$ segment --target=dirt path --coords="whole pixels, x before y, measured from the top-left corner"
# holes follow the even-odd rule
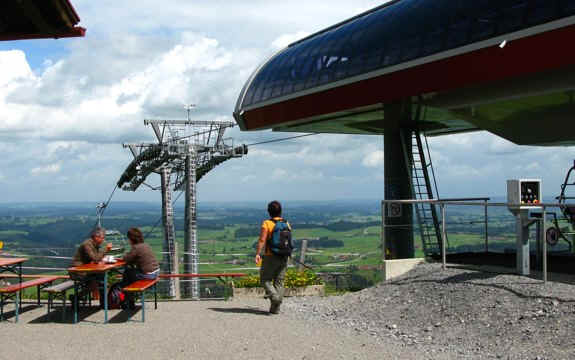
[[[25,311],[18,324],[4,322],[0,324],[2,335],[0,339],[0,359],[174,359],[373,359],[394,358],[402,354],[401,346],[384,346],[375,338],[354,333],[351,329],[338,329],[326,323],[295,319],[285,314],[272,316],[267,313],[267,302],[257,299],[246,301],[216,301],[160,303],[158,310],[146,311],[146,323],[128,322],[118,310],[112,311],[110,324],[104,326],[102,312],[96,312],[84,318],[80,324],[60,323],[60,312],[53,313],[55,322],[47,320],[44,308]],[[402,358],[416,358],[405,353]],[[139,313],[134,319],[140,320]]]

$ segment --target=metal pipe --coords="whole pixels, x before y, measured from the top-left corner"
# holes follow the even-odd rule
[[[439,200],[444,201],[458,201],[456,202],[463,201],[487,201],[491,199],[488,197],[479,197],[477,198],[442,198]]]
[[[441,248],[442,256],[442,269],[445,270],[446,268],[446,247],[445,245],[446,241],[446,237],[445,208],[445,204],[441,203],[442,223],[442,242],[441,240],[442,246],[442,250]]]
[[[381,237],[382,255],[382,263],[385,262],[386,258],[386,247],[385,230],[386,226],[385,215],[385,205],[382,201],[381,207],[382,221]]]
[[[543,206],[542,211],[542,215],[541,220],[543,223],[541,227],[542,231],[543,251],[542,257],[543,261],[543,281],[545,285],[547,282],[547,244],[546,237],[545,239],[547,229],[546,224],[546,217],[545,206]]]
[[[415,200],[412,199],[408,200],[382,200],[382,202],[387,203],[401,203],[405,204],[424,203],[442,203],[448,205],[463,205],[476,206],[479,204],[476,202],[459,202],[440,200],[436,199],[422,200]],[[497,203],[495,202],[493,203],[489,203],[488,206],[510,207],[513,208],[515,207],[520,208],[540,208],[544,206],[549,207],[562,207],[566,205],[558,203],[548,203],[526,204],[501,202]]]
[[[488,253],[488,210],[487,208],[488,204],[488,200],[484,200],[484,211],[485,229],[485,252]]]

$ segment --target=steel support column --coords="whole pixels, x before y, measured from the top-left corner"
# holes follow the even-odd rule
[[[401,131],[402,128],[411,128],[411,103],[407,101],[384,105],[384,168],[385,200],[411,199],[411,184],[409,176],[410,167],[405,161],[412,158],[411,149],[411,131]],[[409,204],[389,204],[385,208],[385,259],[392,259],[413,258],[415,254],[414,247],[413,224],[413,206]],[[409,154],[404,154],[401,136],[404,136],[403,143],[410,144],[404,148]]]
[[[197,243],[196,206],[196,175],[197,155],[195,147],[190,145],[190,150],[188,155],[185,160],[186,184],[185,224],[184,251],[184,273],[189,274],[198,274],[198,269],[199,257]],[[185,294],[193,299],[199,299],[199,279],[193,278],[186,283]]]
[[[176,241],[173,217],[172,194],[172,190],[170,185],[171,169],[168,167],[163,167],[161,171],[162,209],[162,216],[164,231],[163,255],[162,270],[163,273],[171,274],[178,273],[178,257],[176,249]],[[179,280],[176,278],[170,278],[168,288],[169,296],[176,299],[180,299],[180,293]]]

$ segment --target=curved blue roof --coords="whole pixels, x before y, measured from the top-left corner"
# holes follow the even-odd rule
[[[575,0],[400,0],[388,3],[295,43],[275,55],[254,73],[243,90],[238,101],[239,109],[302,91],[438,53],[570,16],[575,14]]]

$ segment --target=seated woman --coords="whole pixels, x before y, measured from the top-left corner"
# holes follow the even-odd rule
[[[124,287],[138,280],[149,279],[156,279],[159,273],[159,264],[151,248],[144,241],[142,232],[137,228],[130,228],[127,234],[131,247],[131,249],[128,253],[124,255],[123,259],[126,263],[126,266],[120,286]],[[128,299],[127,306],[133,309],[134,305],[133,299]]]

